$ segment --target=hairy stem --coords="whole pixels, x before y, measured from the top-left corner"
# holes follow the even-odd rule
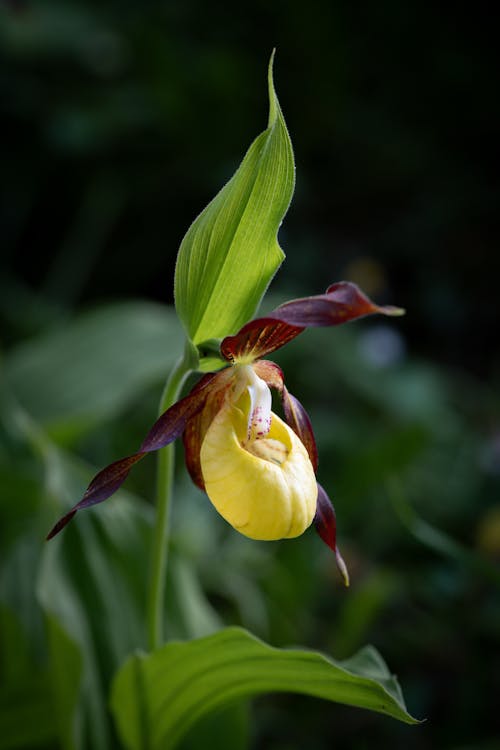
[[[149,583],[147,620],[148,628],[148,643],[151,651],[162,645],[164,634],[164,611],[165,587],[168,558],[168,547],[170,523],[170,511],[173,482],[175,451],[174,442],[159,451],[158,456],[156,501],[156,518],[153,536],[150,579]],[[177,401],[182,387],[186,379],[192,370],[188,362],[188,357],[184,356],[177,363],[167,380],[160,402],[160,415]]]

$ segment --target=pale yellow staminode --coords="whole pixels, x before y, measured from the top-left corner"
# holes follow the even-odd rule
[[[250,409],[254,406],[252,395],[247,389],[234,405],[229,399],[210,425],[201,448],[200,460],[207,494],[219,513],[236,529],[244,535],[254,539],[271,540],[299,536],[311,524],[315,514],[317,498],[317,486],[314,471],[304,445],[291,429],[276,414],[271,414],[270,430],[263,436],[255,438],[253,430],[249,432]]]

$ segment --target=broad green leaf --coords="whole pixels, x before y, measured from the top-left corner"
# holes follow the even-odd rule
[[[127,661],[117,675],[112,689],[112,708],[123,744],[131,750],[165,750],[173,748],[190,727],[200,718],[232,701],[263,693],[281,691],[300,693],[367,709],[388,715],[410,724],[417,722],[407,713],[398,684],[377,652],[369,646],[347,662],[336,662],[316,652],[272,648],[243,629],[228,628],[210,636],[189,642],[172,642],[150,655],[136,654]]]
[[[247,702],[238,702],[226,706],[203,717],[200,721],[196,723],[182,740],[179,746],[179,750],[200,750],[200,748],[207,748],[207,750],[248,750],[250,745],[249,740],[251,733],[251,714]]]
[[[7,384],[26,411],[54,435],[58,437],[74,433],[80,433],[115,414],[153,382],[164,380],[168,371],[182,352],[183,346],[182,330],[172,309],[160,305],[142,302],[127,302],[104,307],[84,314],[56,330],[20,345],[5,358],[4,375]]]
[[[271,58],[268,76],[270,105],[268,127],[252,144],[236,173],[192,224],[182,242],[178,256],[175,277],[175,298],[177,311],[191,340],[197,344],[235,332],[253,316],[261,298],[285,256],[277,241],[277,232],[292,197],[294,185],[294,163],[292,147],[273,84]]]

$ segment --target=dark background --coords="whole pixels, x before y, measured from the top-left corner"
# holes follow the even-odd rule
[[[363,642],[372,641],[400,676],[412,714],[429,718],[423,727],[411,728],[307,699],[281,696],[257,701],[255,748],[378,747],[493,749],[498,736],[498,661],[500,525],[498,478],[500,474],[498,248],[498,33],[486,3],[452,6],[411,2],[257,2],[236,7],[219,2],[35,2],[13,0],[0,4],[0,103],[2,127],[2,269],[0,309],[4,353],[98,304],[134,297],[171,303],[175,257],[185,229],[236,168],[250,142],[265,127],[267,116],[266,68],[271,50],[276,47],[275,84],[295,149],[297,189],[279,237],[287,258],[271,289],[278,296],[316,293],[341,277],[356,281],[378,301],[405,306],[408,315],[387,329],[361,328],[374,335],[360,343],[396,342],[396,354],[387,353],[389,370],[364,370],[350,332],[336,339],[338,348],[324,353],[326,339],[312,336],[280,361],[315,419],[326,475],[337,488],[356,596],[349,605],[326,589],[327,573],[302,600],[275,595],[285,614],[262,635],[278,645],[301,641],[344,658]],[[381,478],[395,470],[425,522],[404,526],[384,504]],[[280,552],[280,561],[296,572],[307,560],[303,552]],[[226,600],[211,590],[211,600],[233,623],[235,616]],[[129,432],[143,427],[134,404]],[[85,441],[75,447],[95,459]],[[436,538],[428,520],[447,535]],[[304,608],[292,628],[297,606]]]

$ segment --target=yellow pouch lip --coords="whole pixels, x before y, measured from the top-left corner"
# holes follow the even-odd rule
[[[241,405],[246,403],[243,397],[238,402],[238,406],[227,403],[216,416],[207,432],[202,445],[200,459],[207,494],[218,511],[230,524],[244,535],[254,539],[269,540],[298,536],[311,524],[316,510],[317,488],[314,471],[304,446],[292,430],[275,414],[271,414],[271,428],[266,437],[279,441],[287,448],[288,456],[281,466],[247,451],[247,418]]]

